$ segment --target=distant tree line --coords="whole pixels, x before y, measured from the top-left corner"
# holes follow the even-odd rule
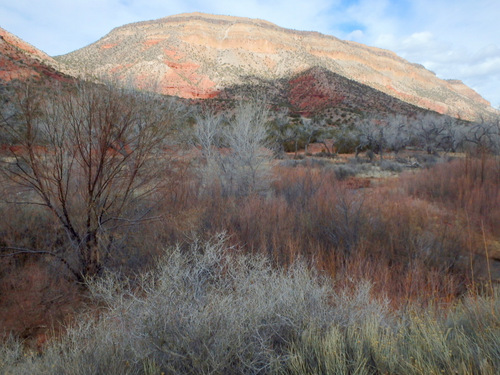
[[[382,159],[385,152],[398,152],[409,147],[433,154],[440,152],[478,151],[496,154],[500,154],[500,118],[479,121],[473,123],[450,117],[429,112],[413,117],[398,115],[389,116],[371,117],[354,124],[331,126],[323,119],[298,117],[290,116],[286,110],[275,113],[268,130],[278,156],[282,156],[285,151],[297,153],[299,149],[304,149],[307,155],[309,145],[313,142],[322,143],[327,156],[336,153],[355,153],[357,157],[362,152],[367,151],[371,158],[378,154]],[[333,140],[333,149],[327,146],[326,140]]]

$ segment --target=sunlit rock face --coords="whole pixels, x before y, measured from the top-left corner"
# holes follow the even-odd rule
[[[399,57],[393,52],[342,40],[315,32],[307,32],[285,29],[263,20],[191,13],[131,24],[116,28],[97,42],[74,52],[55,58],[74,70],[98,76],[103,75],[126,81],[134,86],[186,98],[213,98],[228,87],[250,83],[254,79],[270,81],[281,79],[293,80],[302,73],[312,68],[321,68],[373,88],[398,99],[422,108],[466,119],[473,119],[495,112],[490,103],[459,81],[448,81],[440,79],[420,65],[411,63]],[[332,106],[340,97],[328,87],[327,92],[332,92]],[[329,100],[323,96],[319,100]]]

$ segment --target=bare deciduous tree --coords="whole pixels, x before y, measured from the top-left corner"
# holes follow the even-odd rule
[[[223,121],[219,118],[215,118],[212,114],[206,114],[198,118],[198,123],[196,132],[198,143],[205,151],[203,152],[206,163],[203,173],[205,177],[219,183],[225,194],[245,195],[262,189],[266,183],[272,158],[272,153],[268,148],[268,137],[267,126],[269,114],[266,104],[254,102],[241,103],[237,106],[233,115],[226,126],[222,128]]]
[[[387,123],[385,126],[384,133],[386,147],[390,150],[394,151],[396,154],[402,150],[406,148],[410,141],[410,136],[408,118],[404,116],[397,115],[388,118]]]
[[[8,117],[2,112],[1,130],[7,133],[16,147],[11,156],[2,161],[1,172],[16,194],[8,198],[15,203],[40,205],[51,211],[67,234],[70,241],[69,251],[61,249],[50,254],[62,260],[80,281],[84,276],[98,274],[103,266],[104,259],[112,249],[117,228],[129,225],[150,218],[151,208],[150,202],[162,181],[161,150],[163,142],[174,120],[175,114],[167,101],[153,94],[138,93],[106,86],[83,84],[74,89],[42,95],[29,86],[17,95],[15,101],[16,113]]]
[[[436,153],[442,146],[446,136],[446,131],[448,127],[448,123],[449,119],[445,116],[440,116],[433,113],[427,113],[419,117],[412,126],[413,139],[419,147],[426,150],[428,154]]]
[[[469,128],[464,137],[465,138],[464,142],[470,144],[474,145],[478,152],[482,153],[485,152],[491,152],[495,154],[500,154],[500,116],[499,118],[488,121],[484,121],[474,124]]]
[[[380,154],[380,159],[383,160],[383,151],[386,146],[386,141],[384,133],[384,124],[380,120],[374,119],[368,119],[358,126],[356,130],[359,135],[358,140],[358,144],[355,150],[357,158],[359,154],[363,149],[368,149],[370,152],[370,159],[373,159],[373,153]]]
[[[219,114],[211,110],[207,110],[199,114],[195,117],[196,125],[194,132],[195,144],[200,147],[203,158],[210,160],[214,158],[214,154],[218,148],[222,147],[222,129],[224,120],[222,114]]]

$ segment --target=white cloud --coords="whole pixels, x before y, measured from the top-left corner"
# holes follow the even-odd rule
[[[353,31],[347,35],[347,39],[351,40],[356,41],[362,40],[364,37],[364,32],[361,30],[358,29]]]
[[[493,0],[462,0],[458,2],[453,0],[408,0],[408,5],[411,9],[402,16],[392,9],[400,0],[361,0],[347,12],[353,19],[365,26],[363,36],[339,35],[340,37],[391,50],[410,61],[419,63],[434,71],[439,77],[447,79],[452,78],[460,79],[476,90],[495,106],[500,106],[500,64],[498,60],[500,53],[500,41],[498,37],[498,26],[500,11],[500,2]]]
[[[419,32],[411,34],[410,37],[407,38],[403,40],[404,45],[405,44],[412,45],[420,45],[420,46],[428,44],[428,43],[433,41],[434,37],[432,33],[428,31],[422,31],[424,32]]]

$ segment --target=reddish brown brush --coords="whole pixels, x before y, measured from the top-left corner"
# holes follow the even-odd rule
[[[448,301],[464,291],[471,278],[468,259],[468,238],[460,223],[454,221],[453,212],[421,199],[413,198],[389,185],[368,189],[363,181],[357,183],[355,179],[337,182],[333,172],[327,169],[279,167],[275,171],[276,179],[272,186],[272,196],[253,195],[242,198],[226,197],[213,190],[211,195],[200,194],[196,203],[197,211],[196,227],[191,231],[205,234],[226,231],[230,234],[232,243],[248,251],[265,254],[278,266],[288,265],[299,259],[303,259],[334,279],[341,285],[348,280],[371,279],[377,286],[377,293],[388,295],[397,303],[413,300],[439,299]],[[176,238],[183,237],[177,233]]]
[[[274,180],[268,192],[240,197],[228,195],[216,184],[204,186],[188,162],[178,162],[175,168],[170,169],[168,181],[157,194],[163,195],[162,203],[156,207],[157,220],[143,223],[140,228],[130,227],[117,235],[124,240],[122,248],[117,248],[107,266],[135,272],[145,267],[164,251],[166,245],[175,243],[188,244],[194,239],[208,239],[215,233],[228,232],[230,244],[243,251],[263,254],[278,267],[288,267],[299,259],[314,267],[322,274],[332,277],[339,290],[366,280],[373,282],[373,297],[388,297],[395,308],[413,302],[423,304],[450,303],[480,281],[476,265],[476,250],[485,252],[480,223],[484,221],[486,241],[496,238],[494,219],[498,212],[498,181],[494,172],[498,166],[493,158],[485,164],[481,173],[481,160],[466,159],[384,182],[374,184],[355,178],[339,181],[329,167],[276,167],[273,172]],[[4,226],[2,230],[12,234],[3,237],[14,244],[21,235],[12,235],[13,228]],[[33,247],[43,240],[36,237],[35,242],[23,245]],[[26,239],[31,229],[26,228]]]
[[[489,234],[498,239],[500,235],[500,189],[500,157],[484,154],[479,158],[468,156],[463,159],[456,160],[446,164],[442,164],[413,176],[407,176],[403,179],[403,183],[410,194],[435,202],[459,215],[462,220],[472,223],[477,233],[483,224]]]

